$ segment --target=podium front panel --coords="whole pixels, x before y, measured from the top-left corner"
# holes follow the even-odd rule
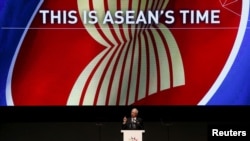
[[[142,141],[142,134],[146,131],[144,130],[121,130],[121,131],[123,134],[123,141]]]

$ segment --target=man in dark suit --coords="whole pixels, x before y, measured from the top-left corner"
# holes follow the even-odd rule
[[[144,127],[142,118],[136,117],[138,116],[138,112],[140,112],[135,108],[134,107],[131,111],[131,116],[132,117],[128,118],[126,116],[123,118],[122,129],[123,130],[144,130]]]

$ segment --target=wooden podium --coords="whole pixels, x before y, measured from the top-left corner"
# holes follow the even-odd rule
[[[146,131],[144,130],[121,130],[121,133],[123,133],[123,141],[142,141],[143,137],[142,139],[142,134]]]

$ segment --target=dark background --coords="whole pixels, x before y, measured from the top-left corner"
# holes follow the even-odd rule
[[[102,125],[92,122],[20,122],[15,123],[2,123],[0,130],[0,141],[6,141],[10,140],[15,141],[122,141],[122,133],[120,133],[121,122],[103,122]],[[146,122],[145,125],[144,141],[166,141],[170,140],[175,141],[181,141],[185,140],[190,141],[206,141],[206,123],[184,122],[171,123],[170,127],[162,125],[160,122]]]
[[[0,141],[8,140],[21,141],[81,141],[122,141],[122,135],[120,132],[122,120],[124,116],[130,116],[131,109],[135,107],[139,109],[139,116],[143,118],[145,127],[144,140],[145,141],[207,141],[210,134],[210,130],[214,127],[221,128],[225,127],[230,128],[244,127],[244,129],[249,128],[249,121],[250,117],[248,113],[250,109],[249,107],[235,106],[133,106],[123,106],[106,107],[102,106],[88,107],[76,107],[72,106],[68,107],[53,107],[0,107],[0,116],[1,120],[0,125]]]

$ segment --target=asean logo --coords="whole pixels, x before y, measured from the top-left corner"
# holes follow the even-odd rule
[[[156,26],[146,25],[134,25],[130,26],[125,24],[119,27],[118,25],[104,25],[100,23],[97,25],[86,25],[86,28],[89,34],[99,43],[106,47],[99,55],[95,57],[83,71],[76,82],[71,92],[68,102],[68,104],[99,105],[117,105],[128,105],[155,93],[170,88],[170,84],[174,87],[184,85],[185,81],[182,60],[177,44],[174,37],[168,28],[163,23]],[[141,1],[121,1],[120,8],[125,11],[129,8],[135,9],[139,6],[144,10],[153,6],[153,1],[148,5],[146,1],[139,3]],[[97,7],[99,12],[102,11],[105,13],[105,7],[100,7],[100,5],[105,5],[105,2],[91,4],[89,1],[78,1],[79,11],[88,10],[92,10],[89,5],[93,5]],[[106,2],[110,11],[114,11],[117,10],[117,2]],[[162,4],[152,10],[167,8],[168,1],[162,1]],[[83,91],[78,91],[80,86]]]
[[[139,140],[134,137],[132,137],[128,140],[131,141],[137,141]]]

